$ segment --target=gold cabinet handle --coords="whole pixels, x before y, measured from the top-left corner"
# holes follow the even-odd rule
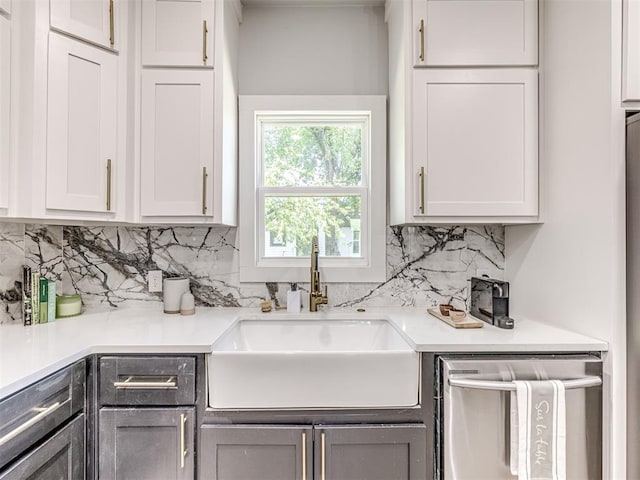
[[[420,26],[419,30],[420,36],[420,53],[419,57],[422,62],[424,62],[425,57],[424,36],[424,21],[422,18],[420,21]]]
[[[424,214],[425,212],[425,171],[424,167],[421,167],[419,172],[420,182],[420,201],[419,210],[420,214]]]
[[[203,167],[202,178],[202,215],[206,215],[207,211],[206,198],[207,182],[207,178],[208,176],[206,167]]]
[[[34,425],[45,419],[68,402],[70,400],[65,400],[63,403],[57,402],[45,408],[33,408],[32,411],[39,411],[39,413],[15,428],[0,438],[0,446],[5,444]]]
[[[173,376],[168,377],[166,381],[132,381],[133,377],[131,376],[123,381],[119,381],[113,382],[114,388],[121,389],[177,389],[177,385],[175,377]]]
[[[207,26],[207,21],[203,19],[203,35],[202,33],[203,39],[203,62],[206,63],[208,58],[207,51],[207,35],[208,31]]]
[[[326,436],[324,432],[322,432],[321,435],[321,480],[326,480]]]
[[[110,43],[113,48],[114,45],[114,40],[115,42],[114,33],[114,0],[110,0],[109,5],[110,30]]]
[[[306,432],[302,432],[302,480],[307,480],[306,461]]]
[[[112,175],[112,164],[111,159],[108,159],[106,168],[107,170],[107,176],[106,181],[107,183],[106,188],[107,186],[106,199],[106,210],[109,211],[111,210],[111,197]]]
[[[185,447],[185,427],[187,420],[186,414],[181,414],[180,417],[180,458],[181,468],[185,468],[185,458],[187,454],[187,450]]]

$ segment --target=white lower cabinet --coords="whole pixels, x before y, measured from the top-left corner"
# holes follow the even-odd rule
[[[11,72],[11,24],[10,20],[2,15],[0,15],[0,209],[7,209],[9,206],[9,174],[11,130],[10,120],[11,114],[11,88],[10,84]]]
[[[112,197],[116,187],[114,180],[117,161],[117,55],[51,31],[49,38],[49,52],[47,128],[46,203],[46,209],[86,212],[96,212],[108,214],[116,209]]]
[[[209,217],[213,216],[211,182],[213,172],[214,144],[214,72],[209,70],[174,70],[154,69],[142,71],[141,142],[141,198],[140,213],[142,217]]]
[[[201,430],[201,446],[199,456],[201,463],[200,478],[204,480],[225,480],[240,479],[307,480],[314,479],[421,480],[427,478],[426,455],[426,426],[418,424],[398,424],[372,425],[204,425]]]

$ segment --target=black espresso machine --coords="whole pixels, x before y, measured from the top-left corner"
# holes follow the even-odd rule
[[[505,329],[510,329],[514,328],[514,320],[509,317],[509,283],[504,281],[487,278],[472,277],[471,282],[471,304],[470,313],[475,317],[497,327]]]

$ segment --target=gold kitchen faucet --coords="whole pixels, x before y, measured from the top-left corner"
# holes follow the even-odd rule
[[[310,299],[310,303],[309,307],[311,312],[317,312],[318,306],[320,304],[328,304],[328,295],[327,286],[324,287],[324,295],[321,290],[320,279],[320,273],[318,270],[318,257],[319,253],[318,242],[318,237],[314,236],[312,239],[311,256],[311,265],[310,272],[311,278]]]

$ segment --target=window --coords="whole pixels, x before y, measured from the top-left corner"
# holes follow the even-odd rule
[[[266,114],[256,116],[258,136],[257,165],[259,171],[257,185],[259,211],[258,216],[258,236],[279,239],[284,249],[265,249],[259,253],[262,258],[279,257],[309,257],[312,236],[319,236],[320,256],[332,257],[355,256],[348,246],[351,242],[351,225],[353,221],[360,221],[363,209],[367,206],[366,170],[368,150],[369,115],[345,115],[336,113],[328,116],[311,114],[289,115]]]
[[[319,97],[297,96],[240,96],[240,281],[309,281],[309,258],[312,237],[317,236],[319,241],[321,273],[324,281],[382,281],[385,275],[386,175],[386,101],[384,97],[362,96]]]

